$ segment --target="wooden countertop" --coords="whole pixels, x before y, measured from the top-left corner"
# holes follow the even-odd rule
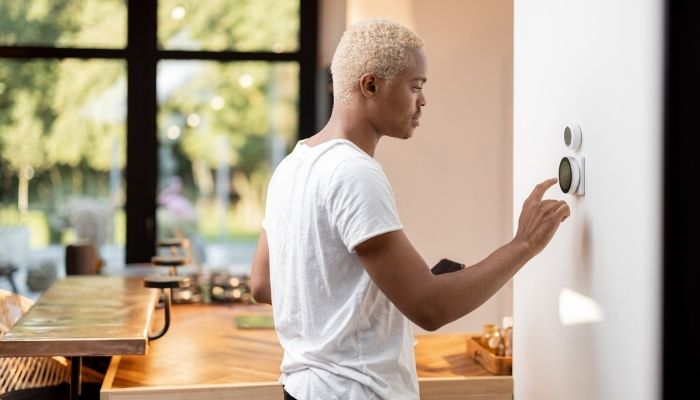
[[[163,337],[152,343],[147,356],[132,356],[114,357],[101,391],[101,400],[166,399],[204,398],[208,400],[225,399],[282,399],[282,388],[277,382],[283,353],[273,329],[236,329],[234,322],[234,316],[245,314],[271,314],[271,307],[264,305],[193,305],[175,304],[173,308],[170,331]],[[438,334],[417,336],[416,359],[422,399],[468,399],[499,400],[512,398],[512,376],[492,376],[467,356],[466,345],[467,334],[447,335]],[[158,312],[154,325],[160,326],[162,315]]]
[[[147,330],[150,325],[158,294],[156,290],[144,288],[142,278],[132,279],[91,275],[89,276],[69,276],[56,281],[0,340],[0,356],[105,356],[121,354],[146,354],[148,347]]]

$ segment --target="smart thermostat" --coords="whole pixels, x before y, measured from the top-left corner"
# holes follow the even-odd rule
[[[580,126],[573,124],[566,127],[564,131],[564,142],[567,147],[575,151],[576,151],[580,148],[582,140],[582,132]]]
[[[562,158],[559,165],[558,180],[560,187],[563,192],[577,195],[581,195],[585,194],[584,177],[585,158],[581,157],[576,157],[568,156]]]

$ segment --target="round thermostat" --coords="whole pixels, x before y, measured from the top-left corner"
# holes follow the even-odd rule
[[[582,141],[582,133],[581,128],[577,125],[573,124],[566,127],[564,131],[564,142],[567,147],[575,151],[579,149]]]
[[[558,179],[561,190],[565,193],[576,193],[578,189],[580,180],[581,171],[578,163],[574,157],[565,157],[560,160]]]

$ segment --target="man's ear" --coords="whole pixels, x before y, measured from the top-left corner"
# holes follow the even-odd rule
[[[367,98],[372,97],[376,95],[377,87],[377,78],[374,74],[370,73],[366,73],[360,77],[360,90],[363,96]]]

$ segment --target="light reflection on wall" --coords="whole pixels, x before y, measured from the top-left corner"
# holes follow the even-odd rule
[[[561,324],[565,326],[572,325],[594,323],[600,322],[604,319],[604,314],[603,310],[597,302],[590,298],[567,288],[563,288],[560,292],[559,301],[559,316]]]

